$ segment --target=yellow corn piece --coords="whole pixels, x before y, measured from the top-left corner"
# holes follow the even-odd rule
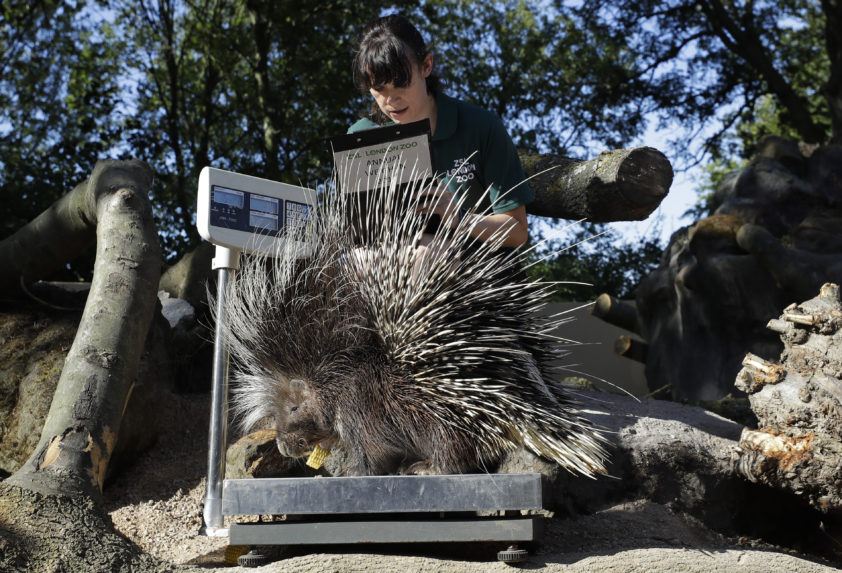
[[[307,466],[314,469],[320,469],[323,465],[325,460],[328,456],[330,454],[330,450],[321,448],[319,445],[316,445],[314,449],[310,454],[306,462]]]

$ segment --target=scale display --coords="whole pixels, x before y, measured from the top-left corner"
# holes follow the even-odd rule
[[[270,253],[291,237],[295,240],[303,229],[312,214],[315,203],[315,192],[310,189],[207,167],[200,173],[197,226],[202,237],[215,244],[246,251],[260,251]]]

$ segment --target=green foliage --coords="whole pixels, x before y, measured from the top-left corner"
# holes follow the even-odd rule
[[[577,13],[588,26],[604,26],[607,35],[597,39],[613,47],[620,37],[627,50],[636,56],[625,81],[644,81],[650,93],[641,92],[641,104],[656,112],[664,126],[675,125],[682,128],[673,143],[675,150],[691,161],[697,157],[700,150],[716,158],[750,154],[759,137],[769,132],[798,134],[800,138],[810,140],[813,136],[826,141],[830,136],[830,111],[824,87],[830,75],[831,63],[826,52],[824,35],[827,19],[819,2],[812,0],[793,0],[734,3],[717,0],[675,0],[629,3],[618,0],[603,0],[583,4]],[[759,120],[761,126],[749,127]]]
[[[641,82],[626,82],[636,58],[621,39],[612,42],[603,23],[584,21],[577,12],[561,3],[531,2],[512,0],[479,3],[462,0],[427,0],[415,16],[431,38],[439,65],[443,68],[449,91],[496,113],[505,120],[519,146],[527,149],[564,155],[590,155],[596,150],[622,147],[644,131],[646,109],[638,104],[647,87]]]
[[[164,250],[172,260],[197,242],[194,219],[196,179],[202,166],[211,165],[296,183],[314,184],[330,175],[330,162],[324,138],[345,130],[368,106],[351,84],[350,64],[357,34],[365,22],[389,9],[407,12],[431,42],[448,91],[499,113],[521,148],[570,156],[592,156],[603,149],[627,146],[644,132],[651,117],[676,128],[672,157],[694,158],[702,147],[718,161],[712,170],[745,153],[766,133],[801,134],[812,127],[827,135],[831,128],[827,86],[834,65],[825,48],[826,15],[817,0],[767,0],[743,4],[704,0],[566,2],[562,0],[501,0],[494,2],[443,0],[383,2],[258,0],[82,0],[71,2],[11,0],[0,8],[0,184],[5,200],[0,208],[0,236],[8,235],[78,183],[98,158],[135,156],[150,162],[158,175],[153,198]],[[607,277],[595,279],[628,291],[628,284]],[[796,112],[803,103],[810,126]],[[796,95],[787,101],[781,83]],[[593,264],[616,264],[593,257]]]
[[[354,119],[357,102],[349,70],[355,34],[380,9],[377,2],[362,4],[343,0],[311,2],[232,1],[206,0],[185,3],[172,1],[117,2],[119,25],[129,33],[131,68],[137,70],[137,112],[127,124],[130,148],[157,171],[160,184],[156,189],[157,215],[165,250],[173,259],[196,243],[193,207],[200,168],[210,165],[294,183],[314,183],[330,175],[329,153],[324,138],[344,131]]]
[[[84,16],[88,6],[85,2],[4,2],[0,11],[0,53],[5,54],[0,66],[0,187],[3,199],[0,209],[0,236],[6,236],[37,215],[84,177],[98,158],[106,154],[119,140],[120,65],[119,60],[123,46],[109,26],[98,28]]]
[[[811,117],[827,135],[831,133],[830,116],[826,95],[821,88],[827,84],[831,67],[827,52],[824,48],[825,21],[818,2],[799,2],[794,5],[798,18],[788,18],[778,24],[778,35],[774,44],[774,51],[778,53],[778,64],[796,92],[804,97]],[[757,144],[765,135],[777,135],[798,141],[802,137],[791,121],[791,114],[772,94],[764,93],[755,99],[752,105],[743,110],[732,134],[724,135],[723,139],[731,153],[747,160],[753,155]]]
[[[655,268],[660,261],[663,249],[658,228],[654,228],[637,243],[624,242],[616,231],[604,225],[586,224],[579,226],[562,238],[549,240],[536,251],[534,264],[528,270],[530,277],[559,282],[554,295],[557,300],[570,301],[592,300],[601,293],[607,293],[620,299],[632,298],[635,290],[641,279]],[[531,234],[539,243],[544,233],[538,229],[532,229]]]
[[[194,212],[197,178],[202,166],[211,165],[295,183],[315,183],[328,177],[331,169],[325,137],[344,131],[362,107],[349,73],[355,38],[364,23],[377,16],[384,4],[329,0],[306,3],[246,0],[115,0],[109,3],[4,2],[0,24],[0,46],[5,54],[0,82],[0,182],[5,200],[1,208],[2,237],[12,233],[81,181],[100,157],[138,157],[150,163],[158,176],[153,192],[155,214],[165,254],[172,260],[197,243]]]

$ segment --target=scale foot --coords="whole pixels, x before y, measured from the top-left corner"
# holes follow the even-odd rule
[[[238,557],[237,560],[237,564],[242,567],[258,567],[268,563],[268,558],[265,554],[253,549],[247,553]]]
[[[497,560],[507,564],[512,564],[521,563],[527,560],[528,556],[528,551],[524,549],[520,549],[517,545],[513,545],[504,550],[497,552]]]

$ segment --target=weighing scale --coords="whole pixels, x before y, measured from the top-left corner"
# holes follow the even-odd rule
[[[229,356],[219,322],[215,331],[207,483],[201,534],[229,538],[229,544],[250,546],[444,542],[499,542],[509,548],[498,553],[498,559],[508,562],[523,561],[527,552],[514,544],[537,540],[543,517],[543,482],[541,474],[484,474],[407,476],[224,479],[228,416],[228,378]],[[242,251],[272,254],[287,240],[287,231],[305,223],[314,212],[316,196],[312,190],[205,166],[199,177],[197,227],[202,237],[216,246],[212,267],[217,273],[217,317],[224,317],[227,288],[237,288],[234,279]],[[224,516],[282,516],[280,521],[224,524]],[[307,256],[308,244],[286,245]],[[245,559],[241,564],[260,564],[256,555],[253,560]]]

